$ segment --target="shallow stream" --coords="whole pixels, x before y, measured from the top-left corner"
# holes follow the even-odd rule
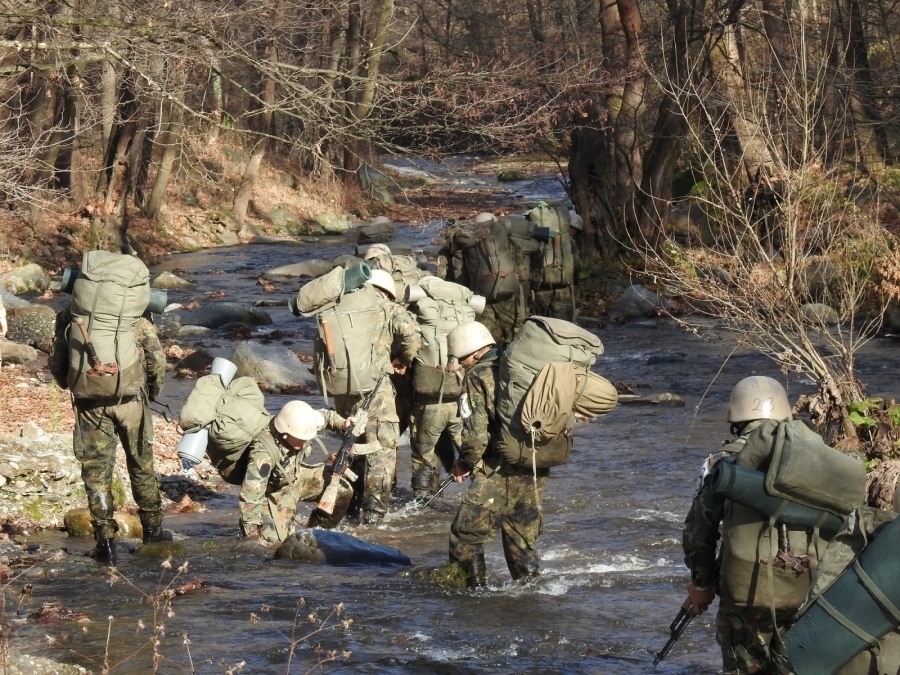
[[[237,540],[237,489],[207,501],[208,513],[168,516],[165,523],[186,546],[189,569],[175,585],[200,577],[207,585],[202,592],[175,598],[161,643],[160,673],[201,673],[221,673],[242,661],[245,673],[285,673],[291,634],[300,638],[316,629],[307,616],[316,611],[319,623],[338,602],[353,621],[348,630],[325,630],[298,644],[291,672],[308,672],[320,657],[314,647],[353,652],[349,659],[323,667],[333,672],[388,673],[650,673],[654,653],[666,642],[668,626],[684,598],[687,576],[680,550],[680,528],[694,491],[700,464],[729,434],[722,417],[731,386],[751,373],[781,377],[772,363],[742,347],[731,354],[735,339],[710,324],[707,341],[685,331],[666,318],[597,329],[606,349],[594,369],[612,381],[629,383],[637,392],[672,391],[686,398],[687,407],[621,406],[604,419],[577,425],[575,454],[568,465],[554,469],[544,497],[544,531],[539,544],[544,576],[533,587],[510,584],[499,540],[487,547],[490,588],[476,593],[443,589],[400,575],[400,568],[332,567],[271,560],[263,548]],[[46,531],[33,539],[47,550],[66,546],[73,556],[33,571],[33,606],[50,598],[90,617],[91,623],[28,624],[15,630],[11,641],[23,651],[78,663],[99,673],[107,647],[114,673],[150,673],[151,653],[144,645],[153,622],[151,606],[124,581],[111,585],[103,568],[82,555],[93,543]],[[169,301],[182,302],[221,290],[227,301],[251,303],[262,298],[287,300],[300,282],[281,283],[281,292],[266,294],[256,282],[263,270],[302,260],[351,252],[351,239],[337,238],[296,245],[249,245],[171,256],[152,271],[182,270],[198,289],[171,292]],[[448,528],[464,488],[454,485],[427,511],[409,505],[409,445],[401,446],[398,462],[398,491],[384,525],[344,529],[361,537],[400,548],[418,566],[439,566],[447,560]],[[693,623],[656,673],[716,673],[721,663],[709,612]],[[898,394],[897,344],[888,339],[876,339],[864,349],[859,365],[861,378],[873,393]],[[285,307],[268,307],[275,324],[256,330],[254,340],[276,329],[294,336],[278,338],[299,352],[310,353],[314,322],[293,318]],[[122,553],[118,569],[136,586],[149,594],[173,577],[157,561]],[[178,341],[184,346],[201,346],[227,356],[237,343],[218,337]],[[194,381],[171,381],[162,399],[178,410]],[[431,242],[432,228],[402,228],[396,239],[421,247]],[[789,381],[791,399],[812,389],[810,381]],[[276,412],[288,397],[268,396],[267,407]],[[317,407],[322,399],[306,398]]]

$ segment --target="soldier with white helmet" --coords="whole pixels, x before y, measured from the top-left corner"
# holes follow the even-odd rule
[[[331,411],[317,411],[304,401],[295,400],[287,403],[272,420],[268,427],[252,441],[249,448],[247,469],[240,493],[240,528],[242,536],[272,543],[281,541],[294,532],[296,508],[299,502],[318,502],[327,484],[324,474],[325,464],[309,460],[319,430],[327,428],[340,434],[351,423]],[[351,502],[352,488],[343,482],[339,489],[333,514],[329,516],[317,509],[312,510],[307,527],[332,528],[341,520]]]
[[[780,524],[777,530],[767,515],[713,493],[711,475],[717,464],[730,462],[744,468],[765,471],[770,460],[772,440],[780,428],[777,423],[791,419],[793,413],[785,391],[779,382],[769,377],[753,376],[741,379],[733,389],[725,415],[734,438],[724,443],[722,451],[712,455],[705,461],[701,475],[701,485],[683,526],[683,549],[691,577],[688,593],[692,613],[698,615],[707,609],[716,596],[720,596],[716,638],[722,650],[725,673],[788,673],[792,671],[782,636],[792,622],[792,617],[803,602],[810,583],[810,571],[817,563],[818,552],[828,545],[815,530]],[[776,540],[778,551],[773,557]]]

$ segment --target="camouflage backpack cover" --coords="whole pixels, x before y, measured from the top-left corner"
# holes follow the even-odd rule
[[[452,257],[460,253],[464,268],[460,273],[447,278],[458,283],[463,283],[462,279],[466,279],[466,285],[474,292],[485,297],[489,303],[508,299],[519,293],[520,287],[514,258],[505,226],[496,219],[482,223],[470,223],[453,226],[448,232],[449,251]]]
[[[226,388],[219,374],[211,374],[198,379],[181,412],[179,426],[184,434],[199,432],[204,427],[208,428],[209,436],[206,452],[211,464],[223,479],[232,484],[241,485],[246,472],[249,457],[248,448],[252,441],[268,427],[271,417],[265,408],[263,395],[255,381],[249,377],[236,377]],[[269,451],[275,451],[278,462],[277,449],[273,446]]]
[[[586,371],[596,362],[596,356],[603,353],[603,344],[597,336],[568,321],[534,316],[525,320],[523,327],[501,357],[498,379],[497,412],[499,427],[496,431],[497,449],[505,460],[516,466],[542,468],[568,463],[572,447],[571,434],[565,433],[547,438],[534,438],[523,422],[522,415],[526,396],[540,374],[549,363],[571,364]],[[574,424],[574,411],[570,408],[561,412],[566,421],[562,425],[570,430]],[[573,391],[570,401],[574,402],[578,391]],[[575,387],[576,380],[573,373],[570,386]]]
[[[132,256],[95,250],[84,252],[81,270],[73,285],[71,306],[72,322],[68,330],[69,368],[67,378],[68,386],[74,397],[86,399],[109,399],[133,396],[140,392],[145,383],[143,357],[134,335],[135,325],[146,309],[150,301],[149,271],[143,262]],[[79,321],[86,332],[102,366],[98,369],[91,361]]]
[[[543,256],[541,271],[541,286],[553,288],[573,285],[575,276],[575,263],[573,252],[571,234],[571,222],[568,210],[563,205],[549,206],[543,203],[528,212],[528,217],[536,226],[545,227],[557,234],[547,242],[541,245]]]

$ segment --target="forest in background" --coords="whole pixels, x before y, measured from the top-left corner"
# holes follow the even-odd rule
[[[297,178],[289,191],[350,210],[359,195],[357,169],[384,153],[421,155],[541,153],[562,167],[570,197],[586,223],[579,243],[593,270],[611,266],[640,275],[699,311],[719,318],[785,369],[810,375],[820,386],[819,396],[803,404],[819,428],[830,428],[832,440],[872,445],[849,418],[847,403],[865,401],[864,386],[853,377],[853,355],[879,328],[900,287],[900,264],[894,232],[900,207],[896,86],[900,65],[896,38],[900,9],[882,0],[727,0],[553,0],[328,0],[311,4],[290,0],[196,1],[74,0],[64,1],[0,0],[0,192],[7,238],[17,227],[74,216],[84,227],[67,239],[128,252],[135,227],[165,229],[168,208],[192,194],[229,229],[240,229],[265,172],[274,167]]]

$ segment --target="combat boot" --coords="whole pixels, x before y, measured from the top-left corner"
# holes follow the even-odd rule
[[[115,540],[110,538],[111,539],[102,539],[97,542],[94,552],[94,556],[97,561],[104,564],[113,565],[116,563],[116,549]]]
[[[483,550],[474,554],[471,560],[462,562],[461,565],[465,571],[467,576],[466,584],[468,588],[484,588],[486,585],[486,565]]]
[[[384,513],[371,510],[362,510],[360,513],[360,523],[366,525],[379,525],[384,518]]]
[[[155,526],[147,526],[143,528],[143,536],[142,540],[144,544],[166,541],[166,534],[160,524]]]

